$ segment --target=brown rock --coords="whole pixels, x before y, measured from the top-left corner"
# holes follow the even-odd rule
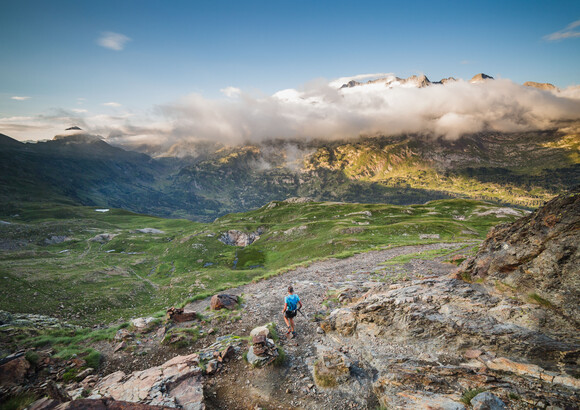
[[[232,357],[235,353],[235,349],[231,345],[229,346],[218,354],[217,360],[220,362],[222,362]]]
[[[24,356],[20,356],[1,365],[0,368],[0,385],[17,385],[23,382],[25,378],[27,373],[31,366]]]
[[[124,341],[122,341],[116,345],[114,349],[114,352],[117,352],[122,349],[126,347],[126,342]]]
[[[266,336],[262,334],[257,334],[252,337],[252,342],[254,345],[259,344],[263,345],[266,341]]]
[[[238,303],[238,297],[235,295],[223,294],[214,295],[211,299],[210,304],[212,310],[219,310],[225,308],[231,310],[235,309]]]
[[[207,363],[206,368],[206,373],[212,375],[210,374],[214,374],[217,370],[218,366],[218,361],[216,360],[211,360]]]
[[[176,322],[181,322],[192,321],[196,319],[198,315],[194,312],[184,312],[184,308],[179,308],[171,307],[171,308],[167,310],[167,318],[168,320],[172,320]]]

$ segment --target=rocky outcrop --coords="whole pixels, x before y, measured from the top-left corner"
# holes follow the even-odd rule
[[[108,242],[112,240],[118,234],[103,233],[101,234],[99,234],[90,239],[89,240],[89,241],[96,242],[103,244]]]
[[[186,356],[178,356],[159,366],[140,371],[134,372],[128,375],[121,371],[110,374],[99,381],[94,387],[90,399],[112,398],[113,400],[169,407],[178,407],[191,410],[204,409],[203,392],[202,370],[199,366],[199,357],[197,353]]]
[[[232,310],[236,308],[238,304],[238,296],[234,295],[224,294],[213,295],[210,301],[210,306],[211,310],[216,310],[227,309]]]
[[[462,264],[460,275],[476,280],[483,280],[490,285],[496,283],[511,289],[517,296],[540,304],[551,309],[551,315],[560,317],[572,327],[580,326],[580,277],[577,270],[580,265],[580,193],[578,188],[575,192],[559,196],[531,214],[510,224],[499,225],[492,229],[476,255]],[[543,327],[549,328],[555,322],[548,320]],[[560,330],[564,323],[558,322],[557,326]]]
[[[165,232],[161,230],[153,228],[143,228],[142,229],[138,229],[135,231],[139,233],[152,234],[164,234]]]
[[[552,84],[548,83],[540,83],[531,81],[527,81],[522,85],[529,87],[537,88],[543,90],[552,91],[550,90],[554,90],[558,89]]]
[[[48,398],[43,398],[33,403],[28,409],[31,410],[167,410],[172,409],[171,407],[161,406],[154,406],[146,404],[125,402],[121,401],[116,401],[112,399],[99,399],[95,400],[89,399],[80,399],[61,403],[56,400]]]
[[[244,247],[249,245],[258,240],[263,232],[261,228],[256,231],[257,232],[247,233],[237,230],[230,230],[224,233],[222,233],[219,239],[224,244],[232,246],[239,246]]]
[[[373,374],[372,389],[380,404],[390,408],[439,408],[462,409],[461,396],[466,390],[483,389],[493,392],[497,397],[483,396],[471,406],[479,408],[501,408],[501,402],[508,400],[511,391],[521,391],[527,404],[533,407],[540,401],[561,407],[576,401],[579,388],[580,339],[574,310],[578,305],[578,257],[580,200],[578,192],[558,197],[536,212],[513,223],[495,227],[482,245],[476,257],[462,265],[460,272],[373,287],[364,295],[335,310],[321,323],[327,342],[336,350],[348,345],[348,361]],[[354,381],[359,373],[351,369],[349,377],[345,371],[344,385]],[[539,299],[530,297],[530,293],[540,295]],[[362,383],[359,394],[366,394]]]

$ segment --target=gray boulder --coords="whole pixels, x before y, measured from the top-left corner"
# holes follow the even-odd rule
[[[504,403],[496,396],[489,392],[483,392],[474,397],[471,401],[472,408],[475,410],[502,410],[506,408]]]

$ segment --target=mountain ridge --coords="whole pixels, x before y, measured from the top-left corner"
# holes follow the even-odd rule
[[[356,202],[388,202],[398,204],[423,203],[430,200],[457,197],[480,199],[533,208],[575,184],[580,178],[579,135],[549,130],[523,133],[482,133],[467,135],[454,141],[418,135],[403,135],[391,137],[367,137],[354,140],[306,141],[271,140],[247,145],[229,146],[205,142],[180,149],[191,149],[189,156],[152,158],[148,155],[114,146],[96,137],[71,136],[33,144],[20,143],[8,137],[2,138],[2,200],[5,204],[22,200],[46,202],[53,194],[55,201],[67,198],[79,204],[126,208],[136,212],[209,221],[227,213],[257,208],[270,201],[300,196],[322,200]]]

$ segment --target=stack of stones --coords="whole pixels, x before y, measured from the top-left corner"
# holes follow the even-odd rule
[[[247,359],[250,364],[256,367],[264,366],[273,362],[278,357],[278,351],[274,342],[272,339],[267,338],[267,334],[261,333],[252,335],[252,345],[249,350],[247,355]]]

